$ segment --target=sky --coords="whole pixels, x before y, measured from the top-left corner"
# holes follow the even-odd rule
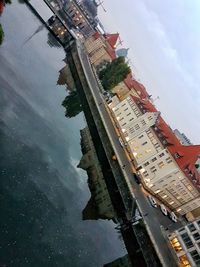
[[[134,77],[144,84],[149,94],[151,94],[155,100],[154,104],[160,110],[163,117],[172,129],[178,128],[182,133],[183,131],[194,144],[200,144],[200,92],[199,88],[200,82],[200,4],[200,0],[169,0],[165,1],[161,0],[104,0],[105,13],[100,6],[98,12],[99,16],[107,32],[112,33],[119,32],[120,38],[123,42],[122,46],[119,45],[118,48],[125,47],[130,47],[128,56]]]

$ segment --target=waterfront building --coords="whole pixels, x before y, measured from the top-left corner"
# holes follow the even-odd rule
[[[177,128],[176,130],[175,128],[174,133],[179,140],[182,145],[191,145],[192,144],[188,137],[183,133],[181,133]]]
[[[183,227],[172,233],[168,236],[170,244],[173,250],[175,255],[176,255],[179,266],[186,267],[196,267],[200,266],[200,220],[197,220]]]
[[[130,95],[139,96],[137,97],[144,98],[149,98],[149,96],[144,86],[133,78],[131,73],[129,73],[125,79],[114,87],[112,90],[112,92],[116,94],[119,98],[120,100],[124,100],[126,98]]]
[[[75,27],[80,30],[82,34],[86,37],[88,37],[92,35],[96,30],[95,29],[97,25],[97,23],[95,19],[91,16],[81,4],[74,0],[69,0],[71,1],[67,1],[64,6],[64,10],[73,23],[74,27]]]
[[[122,133],[122,137],[127,144],[127,148],[133,157],[135,165],[141,176],[145,187],[160,199],[171,209],[181,214],[186,216],[189,221],[200,216],[200,176],[196,167],[196,163],[200,154],[200,146],[183,146],[179,141],[173,132],[160,115],[160,114],[152,103],[147,99],[143,99],[133,96],[129,96],[118,104],[112,109],[115,119]]]
[[[108,62],[110,62],[116,58],[115,50],[117,41],[119,37],[119,33],[113,34],[102,34],[96,31],[93,35],[86,39],[85,43],[85,47],[88,53],[88,55],[92,64],[96,67],[100,66],[102,63],[105,64]]]

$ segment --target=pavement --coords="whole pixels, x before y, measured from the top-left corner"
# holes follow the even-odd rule
[[[163,266],[169,267],[173,267],[177,266],[174,260],[171,252],[168,246],[166,238],[163,234],[163,229],[166,229],[170,231],[177,229],[182,226],[181,222],[173,223],[168,217],[163,215],[159,208],[154,208],[152,207],[143,191],[141,186],[136,183],[133,177],[132,163],[128,159],[123,147],[120,145],[117,134],[103,98],[102,94],[100,93],[99,86],[96,79],[88,58],[84,50],[84,48],[79,42],[77,46],[83,67],[87,75],[87,79],[89,80],[89,84],[92,89],[94,98],[99,111],[101,113],[101,117],[114,150],[118,161],[121,166],[122,171],[126,180],[131,188],[132,192],[144,221],[149,235]]]

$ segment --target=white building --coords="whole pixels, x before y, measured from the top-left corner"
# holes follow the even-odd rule
[[[186,267],[196,267],[200,266],[200,220],[198,220],[191,223],[186,226],[179,229],[173,233],[169,235],[169,240],[172,247],[177,257],[178,263],[179,261],[179,266]]]
[[[200,146],[183,146],[176,137],[171,129],[160,116],[160,114],[152,104],[152,103],[147,100],[143,100],[130,96],[119,103],[112,109],[116,119],[123,134],[123,139],[127,141],[127,147],[134,157],[134,162],[136,166],[137,170],[141,170],[141,174],[144,185],[161,199],[166,204],[172,209],[183,215],[187,213],[187,218],[191,220],[200,215],[200,196],[199,192],[200,188],[200,177],[198,171],[196,170],[195,163],[200,153]]]

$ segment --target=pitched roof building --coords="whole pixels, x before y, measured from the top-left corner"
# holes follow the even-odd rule
[[[102,34],[99,32],[95,32],[93,35],[86,39],[85,44],[86,49],[90,58],[91,63],[96,67],[106,63],[106,62],[110,62],[116,58],[115,48],[119,35],[118,33],[112,34]]]
[[[200,154],[200,146],[183,146],[167,123],[164,120],[154,105],[146,98],[142,99],[137,96],[129,96],[114,107],[113,112],[123,134],[122,137],[127,144],[128,152],[131,154],[138,171],[140,171],[144,186],[164,202],[170,209],[183,215],[186,215],[189,220],[192,220],[200,215],[200,175],[195,166],[196,163]]]

